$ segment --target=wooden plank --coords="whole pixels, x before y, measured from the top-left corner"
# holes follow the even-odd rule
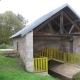
[[[60,15],[60,32],[62,35],[63,31],[63,10]]]
[[[74,23],[68,15],[64,12],[63,13],[65,16],[73,25],[75,25],[75,27],[76,29],[80,31],[80,29],[77,25],[76,23],[74,24]]]
[[[69,35],[71,33],[74,27],[74,25],[72,25],[71,30],[70,28]]]
[[[58,12],[58,13],[51,17],[40,25],[39,27],[35,29],[35,33],[36,32],[43,28],[46,24],[50,22],[58,16],[60,15],[60,12]]]

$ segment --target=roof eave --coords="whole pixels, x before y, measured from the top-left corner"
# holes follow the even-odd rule
[[[18,34],[20,35],[14,36],[14,35],[8,38],[10,38],[10,39],[18,37],[21,37],[21,34]]]

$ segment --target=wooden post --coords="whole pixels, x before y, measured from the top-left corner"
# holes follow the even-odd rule
[[[63,10],[60,15],[60,32],[62,35],[63,31]]]

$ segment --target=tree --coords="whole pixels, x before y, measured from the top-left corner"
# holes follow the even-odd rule
[[[28,22],[28,20],[25,20],[25,19],[21,14],[17,14],[17,16],[20,21],[24,26],[25,27]]]
[[[5,13],[1,14],[0,15],[0,44],[3,43],[9,44],[10,42],[10,41],[9,37],[15,33],[17,32],[24,27],[24,26],[20,20],[18,18],[16,14],[15,14],[11,11],[6,11]]]

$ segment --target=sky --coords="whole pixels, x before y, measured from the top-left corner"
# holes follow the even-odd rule
[[[0,13],[4,13],[6,11],[13,11],[15,14],[19,13],[27,20],[28,18],[29,23],[28,24],[32,23],[34,21],[40,17],[57,8],[66,3],[68,3],[78,14],[80,17],[80,0],[0,0]]]

